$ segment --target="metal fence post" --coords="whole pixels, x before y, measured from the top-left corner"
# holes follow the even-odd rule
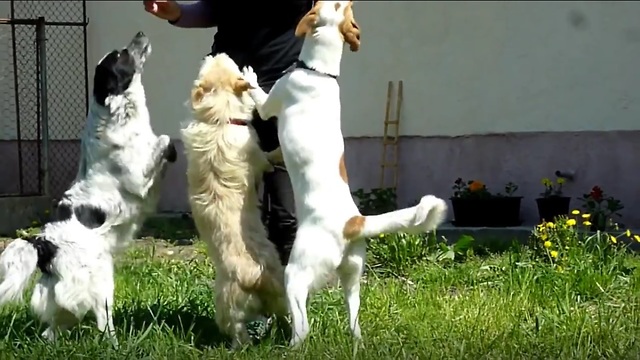
[[[47,76],[46,45],[46,23],[44,17],[38,17],[36,27],[36,41],[38,49],[39,62],[40,66],[39,76],[40,104],[41,126],[42,130],[41,134],[42,138],[41,144],[42,150],[41,172],[43,180],[42,194],[46,196],[50,195],[49,186],[50,188],[49,173],[49,130],[48,113],[47,90]]]

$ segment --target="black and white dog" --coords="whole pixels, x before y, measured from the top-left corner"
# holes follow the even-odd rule
[[[144,90],[141,79],[144,64],[151,51],[149,39],[140,31],[124,49],[111,51],[103,57],[95,68],[92,97],[85,129],[82,138],[80,162],[76,178],[59,203],[53,221],[45,225],[40,235],[29,238],[19,238],[11,242],[0,256],[0,304],[20,300],[32,274],[37,268],[43,273],[35,287],[31,302],[32,310],[49,326],[42,335],[48,339],[55,340],[60,331],[68,329],[80,321],[89,310],[95,314],[98,328],[107,333],[112,341],[117,344],[112,318],[114,284],[113,273],[113,255],[132,239],[146,217],[155,210],[159,195],[159,184],[165,169],[165,164],[176,160],[176,150],[167,135],[156,136],[151,128]]]

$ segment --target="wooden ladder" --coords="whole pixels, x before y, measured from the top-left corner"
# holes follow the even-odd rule
[[[388,86],[385,117],[384,122],[383,145],[381,165],[380,184],[380,188],[397,188],[398,178],[398,149],[399,131],[401,108],[403,97],[403,81],[399,80],[397,89],[395,111],[395,117],[391,120],[392,103],[392,99],[394,91],[394,85],[393,81],[388,81]],[[387,186],[385,180],[385,176],[388,170],[392,171],[392,186]],[[393,127],[394,131],[390,131],[389,126]],[[392,151],[387,151],[389,146]]]

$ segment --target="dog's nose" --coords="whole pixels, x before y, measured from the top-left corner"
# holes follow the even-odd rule
[[[136,35],[136,37],[143,37],[146,35],[141,31],[139,31]]]

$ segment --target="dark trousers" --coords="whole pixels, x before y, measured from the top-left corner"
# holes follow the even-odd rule
[[[297,228],[297,221],[295,215],[295,207],[293,191],[289,175],[284,166],[280,165],[275,167],[274,171],[269,173],[265,173],[263,180],[263,192],[262,219],[266,226],[269,240],[275,244],[281,259],[282,264],[286,265],[294,242]],[[267,152],[275,149],[280,145],[277,136],[276,119],[274,118],[265,121],[260,118],[256,111],[251,125],[256,129],[262,150]]]

